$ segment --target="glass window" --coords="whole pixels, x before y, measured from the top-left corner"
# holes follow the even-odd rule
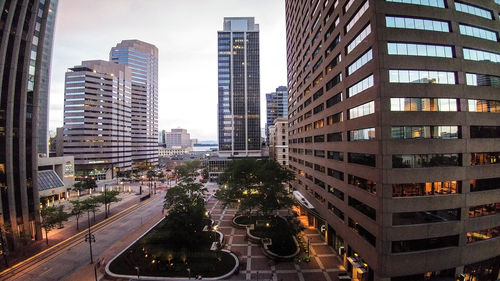
[[[450,32],[449,23],[445,21],[442,21],[430,19],[414,18],[408,17],[404,17],[386,16],[386,26],[390,28],[395,28],[414,29],[431,31],[444,32]]]
[[[482,241],[494,238],[500,236],[500,226],[496,226],[498,227],[489,228],[489,229],[475,231],[467,232],[467,243],[472,243],[480,241]]]
[[[500,152],[485,152],[483,153],[471,153],[471,166],[480,165],[499,164],[500,162]]]
[[[470,126],[470,138],[500,138],[500,126]]]
[[[459,110],[457,99],[437,98],[391,98],[391,111],[438,111],[455,112]]]
[[[348,44],[346,52],[348,54],[362,42],[371,32],[371,26],[369,23],[352,41]]]
[[[391,128],[391,134],[393,139],[457,139],[461,137],[460,126],[396,126]]]
[[[489,19],[493,19],[491,11],[468,4],[459,2],[455,2],[455,9],[458,11],[470,14]]]
[[[486,74],[482,74],[466,73],[466,85],[473,86],[485,86],[495,88],[500,88],[500,77]]]
[[[497,41],[497,33],[483,28],[467,25],[463,24],[459,24],[459,26],[460,34],[479,38],[492,41]]]
[[[372,60],[373,56],[372,55],[372,49],[370,49],[362,55],[357,59],[352,64],[348,66],[347,71],[347,75],[350,75],[360,68],[368,62]]]
[[[376,157],[374,154],[360,153],[349,152],[348,155],[348,162],[351,163],[368,166],[373,167],[377,166],[376,165]]]
[[[500,113],[500,101],[490,100],[477,100],[469,99],[468,102],[468,108],[469,112],[485,112],[496,113]]]
[[[416,168],[439,167],[462,166],[462,154],[453,153],[451,154],[421,154],[399,155],[392,155],[392,168]]]
[[[375,138],[375,128],[368,128],[364,129],[352,130],[348,132],[349,139],[347,140],[351,141],[355,141],[374,140]]]
[[[366,103],[350,109],[349,109],[348,113],[349,113],[348,119],[353,119],[372,114],[375,112],[375,105],[374,101],[369,101],[371,102]]]
[[[441,248],[450,247],[454,247],[458,246],[459,239],[459,235],[455,235],[451,236],[439,237],[432,238],[418,239],[412,240],[392,241],[392,253],[399,253],[406,252],[421,251]]]
[[[373,86],[374,84],[373,74],[369,76],[358,82],[352,86],[348,88],[348,97],[350,97],[354,96],[363,91]]]
[[[468,60],[479,61],[487,61],[496,63],[500,63],[500,54],[492,52],[467,48],[463,48],[463,51],[464,59]]]
[[[350,30],[361,17],[366,11],[369,7],[369,1],[365,1],[361,6],[359,9],[352,18],[347,24],[345,28],[345,31],[346,33],[350,31]]]
[[[405,197],[422,196],[443,195],[456,194],[461,193],[461,181],[446,181],[442,182],[436,182],[414,183],[408,183],[394,184],[392,185],[393,191],[393,197]]]
[[[441,8],[445,8],[445,4],[444,1],[446,0],[385,0],[388,2],[395,2],[399,3],[410,4],[426,6]]]
[[[475,206],[469,208],[469,218],[474,218],[478,217],[494,215],[498,213],[500,213],[500,202],[495,203],[487,204]]]
[[[388,42],[387,45],[389,55],[400,55],[417,56],[440,57],[453,58],[453,50],[451,46],[435,45],[424,44],[404,43],[396,43]]]
[[[451,221],[456,221],[460,220],[460,209],[458,208],[456,209],[428,210],[426,211],[413,212],[409,212],[393,213],[392,224],[395,225],[407,225],[420,224],[435,223]]]
[[[376,193],[376,182],[356,176],[348,174],[348,184],[355,186],[375,195]]]
[[[348,205],[353,208],[360,212],[369,218],[375,221],[376,221],[376,211],[375,209],[360,201],[353,197],[349,196],[348,197]]]
[[[420,70],[389,70],[389,83],[422,83],[445,84],[456,84],[455,72],[436,71]]]

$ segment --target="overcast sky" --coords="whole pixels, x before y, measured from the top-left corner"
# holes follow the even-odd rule
[[[191,133],[191,137],[203,140],[217,140],[217,31],[222,29],[223,17],[254,17],[260,28],[261,125],[265,124],[265,93],[271,92],[281,85],[286,85],[285,0],[87,0],[83,1],[67,0],[60,0],[57,13],[52,68],[50,106],[50,130],[63,126],[64,84],[64,74],[68,68],[80,64],[82,60],[99,59],[109,60],[109,50],[123,39],[137,39],[156,45],[159,50],[159,129],[185,128]]]

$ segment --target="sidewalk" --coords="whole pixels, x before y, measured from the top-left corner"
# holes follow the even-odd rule
[[[60,229],[54,229],[48,233],[49,245],[46,245],[45,233],[42,229],[43,235],[43,240],[35,241],[22,249],[12,252],[8,256],[8,262],[10,266],[14,265],[70,237],[74,235],[88,227],[87,214],[82,214],[79,219],[79,230],[76,229],[76,217],[72,216],[64,223],[64,227]],[[142,196],[136,195],[135,190],[138,192],[138,186],[132,188],[132,193],[121,193],[120,195],[121,201],[111,204],[110,215],[113,215],[133,205],[140,202],[139,199]],[[90,212],[90,218],[92,225],[93,225],[105,219],[104,206],[100,206],[99,210],[96,212],[95,223],[93,219],[93,214]],[[68,201],[64,201],[59,203],[63,205],[66,212],[71,212],[71,203]],[[6,269],[6,268],[2,261],[0,265],[0,271]],[[84,195],[78,199],[83,200],[90,195]],[[147,188],[145,193],[144,187],[142,197],[147,193]],[[92,195],[97,195],[101,193],[95,193]],[[72,200],[76,200],[78,198],[72,198]],[[54,205],[58,206],[58,202]]]
[[[142,225],[131,232],[123,239],[119,240],[110,247],[103,253],[98,257],[101,261],[103,260],[106,261],[96,268],[97,270],[97,280],[115,280],[117,279],[106,278],[105,273],[105,267],[107,262],[117,255],[139,237],[142,235],[150,228],[165,216],[160,212],[146,221]],[[64,280],[71,281],[84,281],[95,280],[94,269],[92,264],[86,264],[73,272],[71,275],[67,276]]]

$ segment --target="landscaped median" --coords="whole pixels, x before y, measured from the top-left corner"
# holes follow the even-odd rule
[[[134,242],[108,263],[106,267],[106,273],[110,276],[117,278],[135,278],[139,275],[141,280],[165,280],[166,276],[170,280],[192,278],[200,276],[205,280],[216,280],[225,278],[231,276],[239,266],[239,262],[236,256],[228,250],[221,249],[220,244],[223,239],[221,232],[203,231],[199,233],[193,233],[198,238],[190,241],[199,241],[195,244],[187,245],[178,242],[177,239],[168,239],[170,237],[170,232],[165,226],[165,221],[162,220]],[[217,244],[219,247],[212,247]]]
[[[300,248],[294,234],[294,228],[288,220],[280,216],[237,216],[233,218],[233,226],[240,228],[245,228],[247,232],[246,237],[251,241],[257,243],[261,243],[263,247],[265,255],[274,260],[290,260],[299,254]]]

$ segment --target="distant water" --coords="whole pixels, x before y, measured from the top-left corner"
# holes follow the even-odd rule
[[[218,146],[216,145],[212,146],[195,146],[193,147],[193,151],[199,151],[197,152],[204,151],[208,151],[206,152],[216,150],[218,149]]]

